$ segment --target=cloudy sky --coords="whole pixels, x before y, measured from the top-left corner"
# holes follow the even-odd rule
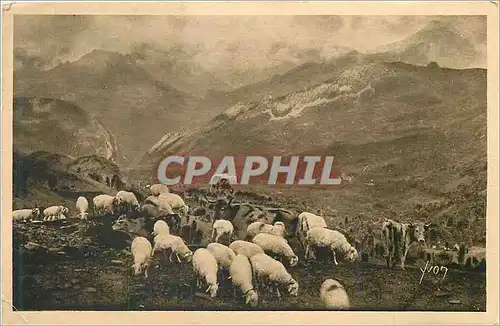
[[[305,56],[328,58],[346,48],[355,49],[360,52],[374,51],[377,47],[404,39],[422,28],[432,20],[440,20],[449,22],[463,34],[471,37],[479,48],[485,48],[486,22],[485,18],[476,16],[320,16],[74,16],[16,16],[15,23],[14,46],[28,54],[43,57],[47,62],[72,61],[95,49],[101,49],[128,53],[141,43],[147,43],[163,50],[181,47],[190,54],[192,59],[210,71],[230,66],[241,70],[249,66],[262,66],[274,64],[281,60],[296,61]]]

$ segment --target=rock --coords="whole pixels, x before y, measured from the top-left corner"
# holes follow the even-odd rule
[[[77,290],[81,288],[79,285],[75,285],[73,288]]]
[[[73,284],[75,284],[79,282],[79,280],[77,279],[72,279],[71,282]]]
[[[97,291],[98,290],[92,287],[89,287],[85,289],[85,292],[90,293],[96,293]]]
[[[64,255],[66,255],[66,252],[62,251],[58,251],[57,254]]]
[[[458,299],[451,299],[447,301],[451,304],[461,304],[461,301]]]

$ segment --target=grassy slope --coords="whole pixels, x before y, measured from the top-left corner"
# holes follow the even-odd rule
[[[363,233],[368,222],[401,215],[403,219],[420,219],[438,222],[446,229],[439,239],[453,242],[464,241],[485,244],[486,161],[486,71],[481,69],[455,70],[433,67],[420,67],[399,63],[383,63],[352,54],[321,71],[329,75],[328,84],[351,85],[351,95],[369,85],[374,91],[359,97],[340,97],[329,103],[315,105],[303,111],[301,117],[271,121],[267,113],[261,113],[271,107],[314,102],[319,97],[315,91],[325,80],[314,87],[265,102],[258,102],[248,106],[246,111],[238,115],[221,115],[213,120],[213,124],[187,137],[170,149],[173,153],[187,151],[197,153],[292,154],[334,155],[342,171],[354,176],[354,182],[340,189],[317,189],[313,191],[299,187],[279,187],[272,189],[265,185],[239,187],[253,191],[276,194],[275,199],[279,204],[294,207],[320,209],[332,218],[332,223],[338,223],[346,216],[355,217],[353,230]],[[288,80],[303,79],[318,75],[315,65],[306,65],[282,81],[286,85]],[[323,98],[335,98],[339,93],[321,94]],[[431,207],[434,199],[441,203],[435,208]]]

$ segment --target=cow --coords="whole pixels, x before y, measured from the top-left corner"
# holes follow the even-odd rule
[[[428,224],[424,224],[420,222],[416,223],[401,223],[387,218],[382,225],[382,231],[385,249],[384,254],[387,264],[387,268],[393,268],[396,264],[395,258],[397,255],[400,259],[401,269],[405,271],[405,262],[410,246],[416,243],[423,245],[425,245],[425,233],[432,225],[432,223]]]

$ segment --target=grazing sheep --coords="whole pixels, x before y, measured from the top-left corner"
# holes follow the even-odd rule
[[[79,196],[76,202],[76,208],[79,212],[79,217],[82,219],[87,219],[88,215],[88,210],[89,204],[86,198],[82,196]]]
[[[268,224],[258,221],[250,224],[247,228],[247,239],[251,239],[260,233],[265,233],[283,237],[285,236],[285,226],[283,222],[279,221],[274,224],[275,225]]]
[[[184,217],[185,216],[189,213],[189,208],[185,203],[182,197],[176,194],[172,193],[163,193],[158,196],[158,198],[164,198],[169,205],[170,205],[172,209],[177,210],[178,210],[183,213]]]
[[[212,235],[212,241],[214,242],[218,242],[219,238],[223,235],[227,235],[227,236],[231,237],[234,231],[234,228],[231,222],[227,220],[221,219],[214,221]]]
[[[115,214],[115,204],[114,197],[106,194],[100,194],[102,195],[98,195],[93,198],[93,206],[94,214],[97,215],[111,214]]]
[[[236,255],[233,250],[229,248],[229,247],[219,243],[211,243],[207,245],[207,250],[211,252],[212,254],[216,259],[220,268],[220,269],[224,269],[229,270],[229,268]]]
[[[172,261],[172,255],[176,254],[175,255],[179,263],[182,262],[179,256],[180,256],[184,259],[189,262],[192,257],[192,253],[186,245],[184,241],[178,236],[173,235],[169,234],[160,234],[155,236],[154,240],[153,255],[159,251],[163,251],[166,256],[166,250],[171,250],[169,260]]]
[[[332,230],[321,227],[315,227],[310,229],[307,233],[305,241],[306,245],[305,256],[306,260],[309,258],[311,247],[328,247],[332,252],[335,265],[339,265],[336,259],[336,254],[337,252],[345,255],[345,258],[352,262],[356,260],[358,256],[357,250],[349,243],[344,235],[336,230]]]
[[[320,288],[320,298],[324,305],[326,309],[333,310],[348,310],[350,307],[349,299],[346,292],[344,288],[337,280],[331,279],[326,279],[322,284]]]
[[[264,233],[260,233],[253,238],[252,242],[258,245],[267,253],[281,258],[283,257],[288,259],[288,262],[291,267],[296,266],[298,262],[298,258],[288,243],[287,240],[280,236]]]
[[[163,220],[157,220],[154,225],[152,235],[155,236],[161,234],[170,234],[170,229],[167,223]]]
[[[314,227],[320,227],[327,228],[327,225],[323,217],[307,212],[302,212],[298,217],[296,232],[296,236],[303,249],[305,249],[305,238],[308,230]]]
[[[169,193],[169,189],[168,189],[167,185],[161,184],[154,184],[150,186],[149,187],[150,191],[153,196],[158,196],[163,193]]]
[[[122,210],[121,212],[128,212],[136,210],[138,210],[140,206],[138,201],[134,193],[132,192],[121,190],[116,194],[115,199],[115,203],[118,208]]]
[[[246,256],[247,258],[251,258],[254,254],[264,253],[264,250],[258,245],[254,243],[241,240],[236,240],[229,245],[229,248],[233,250],[233,251],[237,255],[241,255],[239,254]]]
[[[131,250],[133,257],[134,263],[131,268],[134,268],[134,275],[136,276],[143,272],[144,272],[146,279],[148,276],[148,270],[150,263],[152,255],[152,247],[150,242],[146,238],[142,237],[136,237],[132,242],[131,246]]]
[[[217,295],[218,287],[217,275],[218,269],[217,261],[215,257],[206,248],[200,248],[193,253],[192,262],[193,267],[196,277],[197,286],[199,289],[204,282],[208,287],[206,292],[210,292],[210,297],[213,298]]]
[[[16,210],[12,212],[13,220],[16,221],[23,221],[36,219],[40,214],[40,209],[38,208],[34,208],[32,209],[26,209]]]
[[[145,199],[144,204],[146,204],[150,203],[154,205],[160,210],[162,214],[172,214],[174,213],[172,208],[169,203],[168,199],[164,198],[161,196],[157,197],[153,196],[149,196]]]
[[[70,210],[66,207],[62,206],[50,206],[43,211],[43,215],[44,215],[43,221],[46,221],[59,219],[65,219],[65,217],[63,218],[64,214],[68,214]]]
[[[249,260],[246,256],[242,255],[236,255],[231,264],[229,270],[230,277],[232,282],[234,286],[234,296],[236,296],[236,290],[239,289],[243,295],[246,304],[250,305],[252,307],[256,307],[258,303],[258,295],[254,288],[253,283],[253,273],[252,266]]]
[[[288,272],[283,264],[264,253],[258,254],[251,257],[250,260],[257,283],[271,285],[271,289],[275,289],[278,297],[281,297],[279,287],[285,287],[290,295],[297,296],[298,294],[299,284]]]

